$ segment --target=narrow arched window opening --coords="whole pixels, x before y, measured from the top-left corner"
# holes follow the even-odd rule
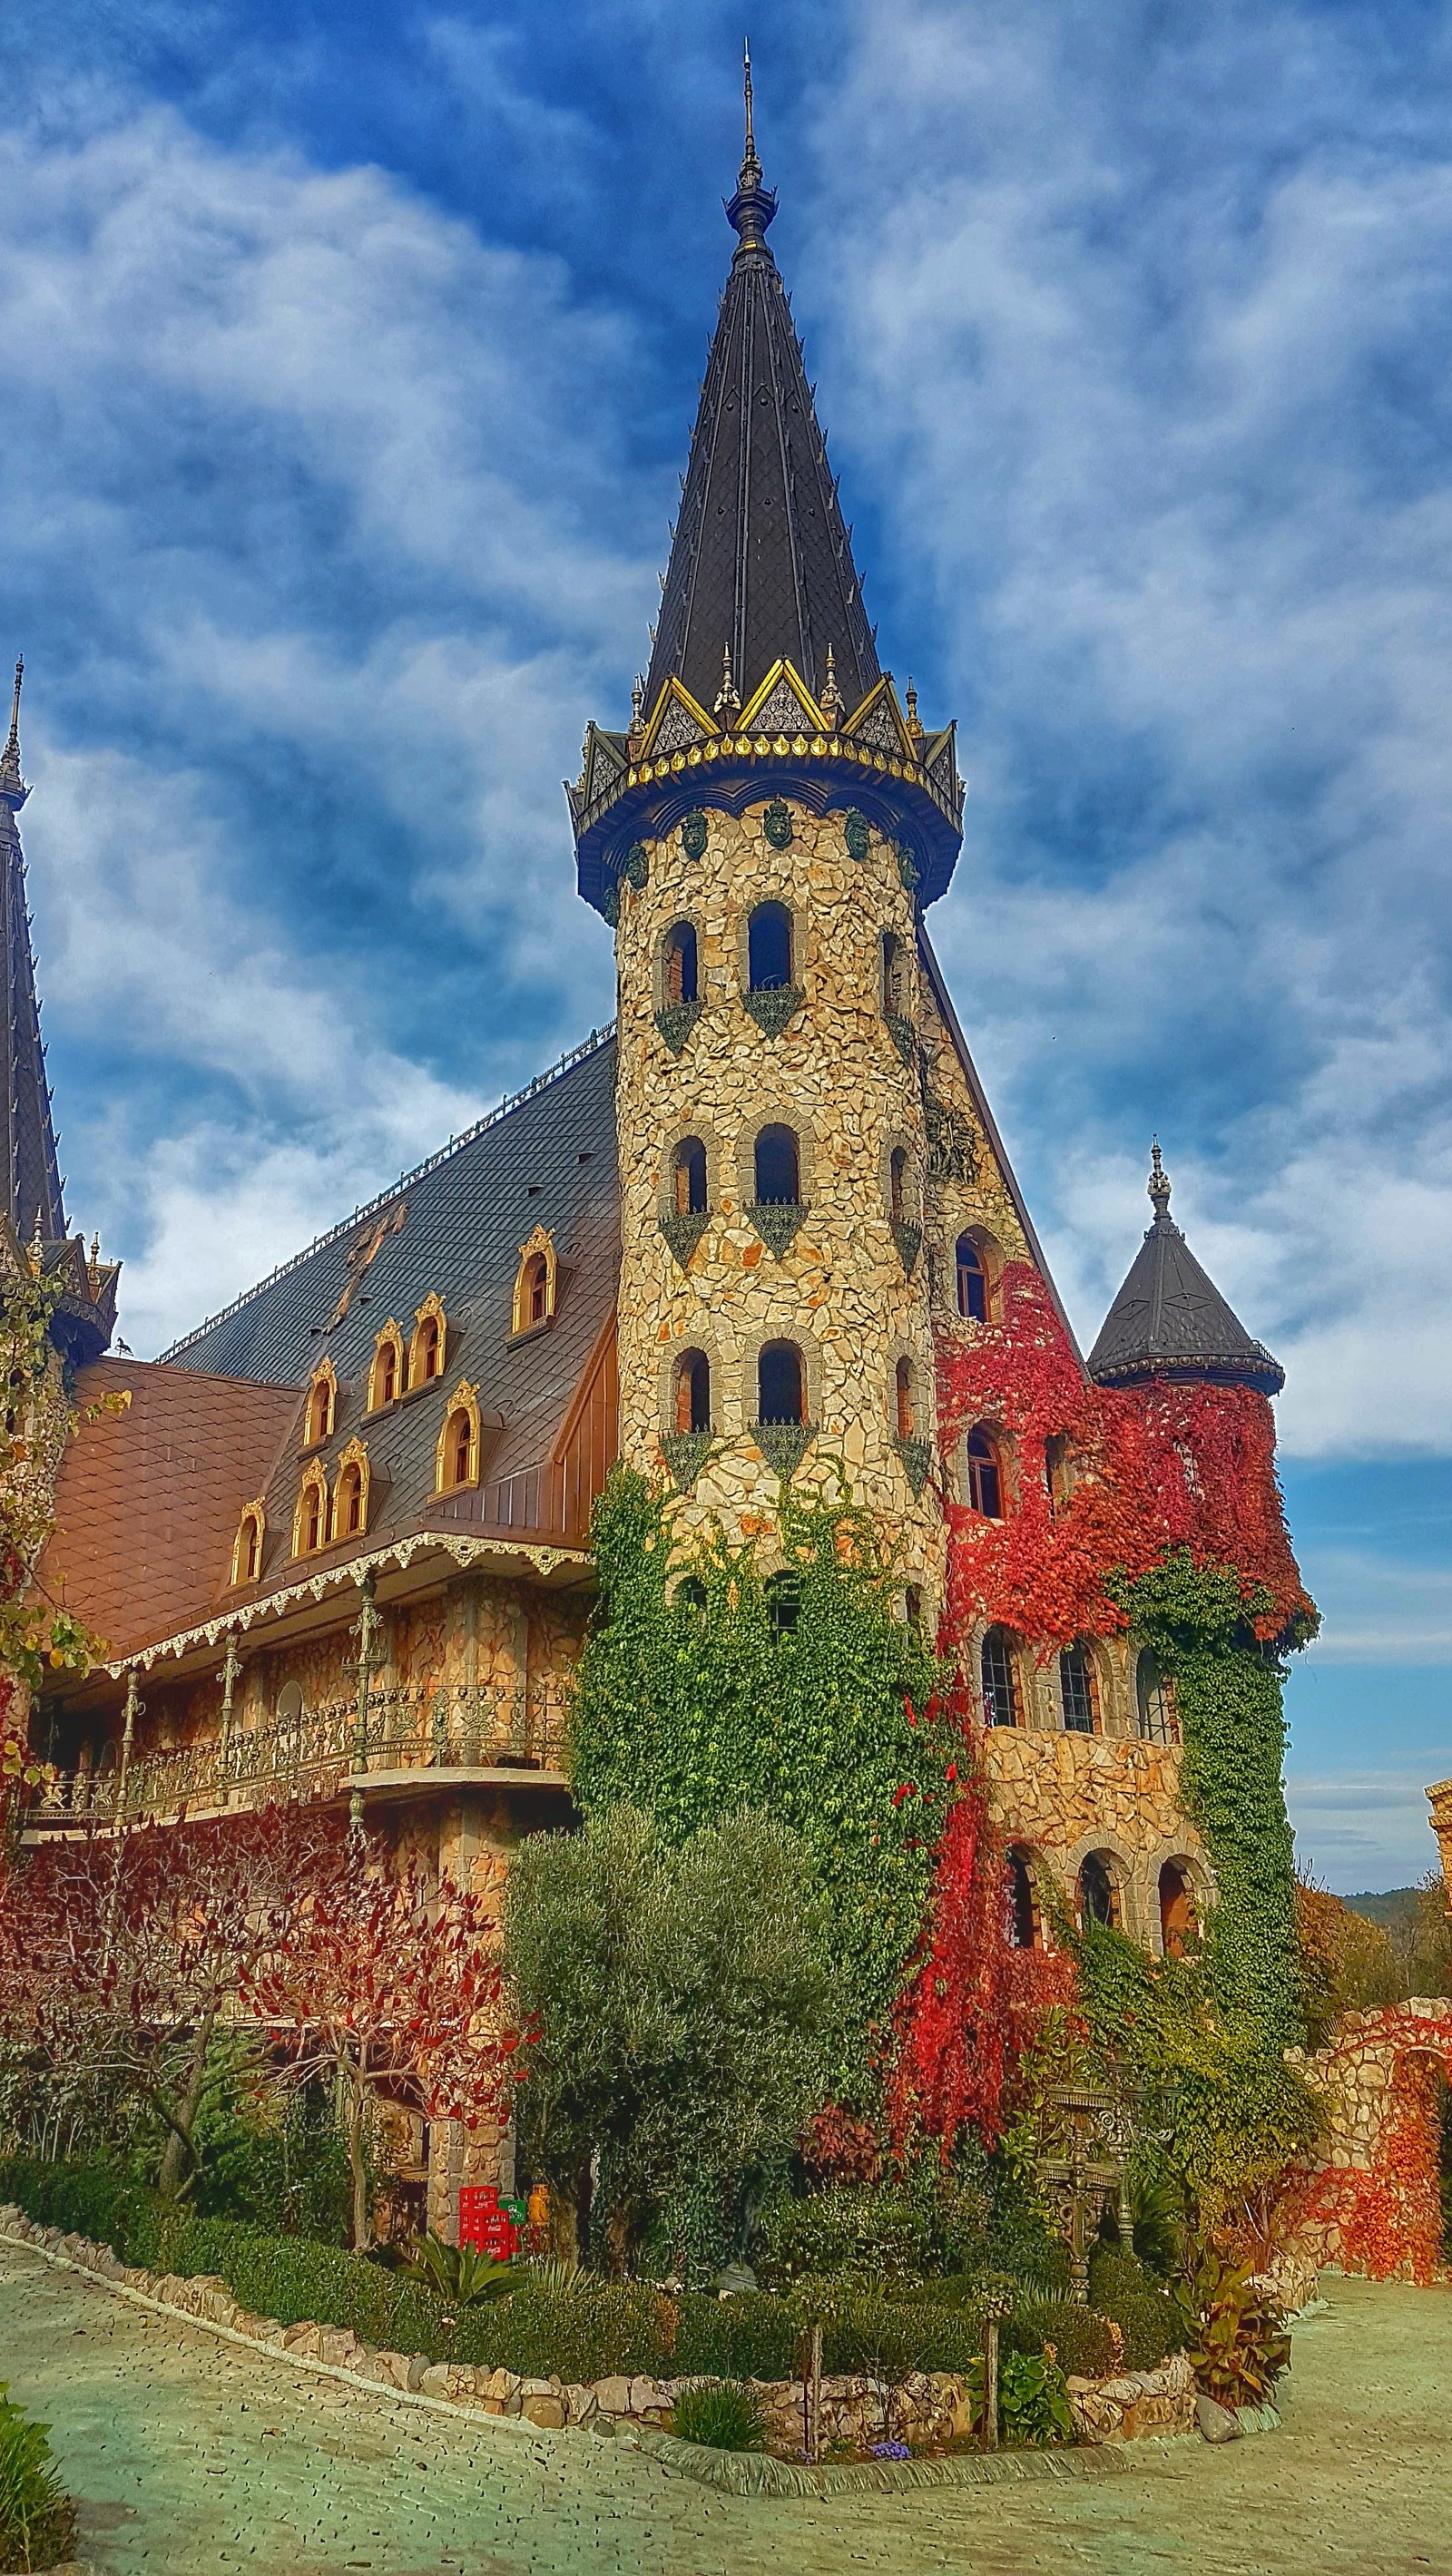
[[[469,1484],[473,1481],[476,1469],[474,1423],[468,1409],[461,1405],[450,1415],[444,1437],[444,1470],[447,1481],[456,1486]]]
[[[1002,1626],[993,1626],[985,1633],[980,1654],[980,1674],[985,1723],[991,1726],[1020,1726],[1022,1719],[1018,1658],[1012,1634]]]
[[[915,1412],[913,1394],[911,1361],[904,1357],[897,1360],[895,1376],[896,1422],[898,1439],[905,1441],[911,1440],[915,1433]]]
[[[1198,1931],[1192,1886],[1186,1873],[1176,1862],[1166,1862],[1159,1873],[1159,1902],[1162,1951],[1166,1957],[1183,1958],[1196,1937]]]
[[[530,1324],[542,1322],[548,1314],[548,1297],[549,1281],[548,1264],[543,1254],[537,1254],[531,1259],[525,1283],[525,1311]]]
[[[1064,1730],[1092,1735],[1098,1731],[1099,1708],[1097,1678],[1093,1659],[1085,1645],[1077,1642],[1061,1652],[1058,1659],[1061,1703]]]
[[[260,1573],[262,1536],[260,1526],[255,1516],[248,1519],[244,1560],[244,1580],[249,1583],[256,1582]]]
[[[664,961],[664,996],[667,1006],[695,1003],[698,999],[698,950],[696,929],[688,922],[681,921],[674,925],[667,936]]]
[[[330,1374],[324,1373],[316,1378],[310,1391],[306,1430],[306,1444],[311,1446],[329,1439],[333,1425],[334,1385]]]
[[[1030,1951],[1036,1946],[1037,1920],[1032,1876],[1027,1856],[1021,1849],[1011,1848],[1005,1858],[1006,1888],[1006,1933],[1009,1947]]]
[[[360,1468],[355,1464],[345,1468],[338,1491],[336,1516],[339,1536],[352,1536],[361,1533],[363,1522],[363,1488]]]
[[[956,1247],[957,1303],[959,1314],[967,1320],[985,1323],[989,1318],[989,1279],[981,1252],[973,1237],[965,1233],[958,1240]]]
[[[994,1445],[987,1432],[981,1426],[970,1432],[965,1443],[965,1499],[970,1509],[988,1519],[997,1520],[1003,1518],[1003,1493],[1001,1469]]]
[[[674,1209],[677,1215],[705,1214],[707,1210],[707,1158],[704,1143],[697,1136],[682,1139],[675,1149],[673,1172]]]
[[[784,1125],[772,1124],[763,1128],[757,1136],[754,1151],[755,1194],[758,1204],[798,1204],[800,1199],[800,1166],[798,1140],[793,1131]]]
[[[790,986],[793,981],[793,928],[790,911],[781,903],[767,902],[754,908],[749,918],[748,929],[749,986],[752,991],[766,991]]]
[[[420,1327],[415,1343],[413,1375],[416,1383],[425,1384],[439,1374],[441,1366],[440,1332],[436,1318],[428,1317]]]
[[[1100,1854],[1090,1854],[1084,1859],[1079,1872],[1080,1917],[1083,1923],[1095,1923],[1106,1928],[1118,1928],[1120,1921],[1119,1892],[1107,1860]]]
[[[711,1409],[710,1366],[708,1355],[701,1350],[691,1350],[683,1354],[677,1365],[675,1384],[675,1428],[678,1433],[706,1433],[712,1428]]]
[[[377,1386],[377,1402],[379,1406],[391,1405],[395,1399],[398,1387],[398,1350],[393,1341],[384,1344],[379,1354]]]
[[[304,1517],[304,1546],[306,1552],[316,1552],[324,1542],[324,1494],[321,1486],[315,1483],[309,1487]]]
[[[1142,1741],[1169,1745],[1177,1739],[1170,1685],[1153,1653],[1146,1649],[1141,1651],[1137,1660],[1135,1681],[1138,1736]]]
[[[1057,1517],[1066,1509],[1073,1490],[1073,1469],[1070,1442],[1064,1435],[1055,1435],[1045,1440],[1044,1457],[1044,1473],[1051,1514]]]
[[[900,1146],[892,1150],[889,1168],[891,1217],[895,1223],[905,1223],[907,1216],[907,1199],[909,1159],[906,1149]]]
[[[778,1341],[763,1345],[758,1362],[758,1421],[764,1425],[802,1425],[806,1422],[805,1375],[801,1351],[790,1342]]]
[[[895,933],[886,930],[881,937],[881,1006],[885,1015],[891,1017],[906,1017],[906,990],[905,959],[902,942]]]
[[[773,1631],[778,1638],[793,1633],[799,1624],[801,1605],[801,1584],[799,1576],[793,1568],[785,1567],[773,1573],[767,1580],[764,1589]]]

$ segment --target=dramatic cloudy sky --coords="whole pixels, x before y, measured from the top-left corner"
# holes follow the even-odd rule
[[[1327,1633],[1293,1683],[1293,1802],[1305,1857],[1344,1890],[1408,1880],[1431,1865],[1421,1784],[1452,1772],[1452,1123],[1448,1092],[1452,221],[1452,11],[1429,0],[1103,0],[1091,10],[1052,0],[777,0],[755,31],[761,148],[783,202],[773,241],[793,289],[886,661],[959,722],[971,792],[964,864],[933,928],[1072,1311],[1089,1339],[1139,1237],[1148,1136],[1158,1126],[1193,1245],[1291,1374],[1280,1409],[1286,1488]],[[562,795],[589,713],[621,721],[645,636],[728,237],[719,209],[737,159],[740,8],[708,0],[460,0],[11,0],[0,21],[0,648],[26,650],[27,847],[71,1210],[127,1260],[123,1331],[151,1353],[610,1014],[608,936],[573,898]]]

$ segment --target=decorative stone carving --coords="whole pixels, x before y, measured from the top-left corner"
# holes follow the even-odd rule
[[[752,1423],[751,1434],[763,1456],[785,1482],[790,1482],[816,1435],[816,1425]]]
[[[790,809],[782,798],[775,798],[766,806],[763,816],[763,830],[768,841],[773,848],[784,851],[793,839],[793,824]]]
[[[870,850],[870,827],[866,817],[856,809],[851,809],[843,816],[843,831],[845,844],[849,856],[858,863],[865,862]]]
[[[913,1022],[901,1013],[889,1012],[884,1015],[886,1024],[895,1046],[905,1065],[911,1067],[915,1060],[917,1049],[917,1036]]]
[[[891,1230],[902,1262],[905,1276],[911,1277],[921,1249],[922,1241],[922,1227],[894,1217],[890,1222]]]
[[[896,856],[900,881],[909,894],[915,891],[919,881],[919,871],[913,853],[906,843],[899,842],[896,846]]]
[[[662,1438],[660,1445],[673,1481],[680,1491],[689,1492],[694,1486],[706,1462],[714,1442],[714,1434],[709,1431],[669,1433]]]
[[[932,1462],[932,1443],[924,1437],[896,1437],[894,1444],[903,1465],[914,1498],[921,1494],[929,1476]]]
[[[710,1221],[709,1212],[703,1211],[685,1213],[669,1210],[660,1215],[659,1228],[681,1269],[687,1270]]]
[[[778,1038],[802,1006],[805,994],[800,986],[792,985],[745,991],[742,997],[745,1007],[767,1037]]]
[[[630,846],[623,860],[621,873],[637,892],[644,891],[648,876],[648,853],[643,843],[637,842]]]
[[[681,843],[684,856],[692,862],[698,862],[705,854],[708,837],[708,827],[706,815],[702,810],[696,809],[684,816],[680,828]]]
[[[928,1095],[923,1102],[927,1140],[927,1165],[930,1178],[936,1181],[952,1181],[972,1185],[979,1178],[979,1159],[976,1139],[966,1119],[958,1111]]]
[[[808,1209],[803,1202],[755,1201],[747,1204],[743,1211],[765,1245],[777,1259],[783,1258],[807,1217]]]

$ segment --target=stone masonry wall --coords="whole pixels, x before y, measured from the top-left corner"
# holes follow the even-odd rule
[[[908,1275],[890,1224],[889,1155],[901,1143],[911,1158],[907,1218],[921,1226],[926,1134],[916,1070],[903,1062],[881,1007],[881,933],[900,939],[911,1012],[919,1011],[913,908],[892,845],[874,832],[865,862],[849,857],[841,815],[818,818],[793,807],[790,845],[773,848],[762,825],[766,801],[740,818],[710,812],[705,856],[688,861],[678,833],[649,847],[646,889],[623,888],[617,944],[620,989],[618,1114],[624,1251],[619,1317],[621,1449],[628,1464],[659,1474],[661,1434],[671,1428],[671,1365],[683,1350],[699,1347],[711,1358],[713,1419],[724,1449],[697,1482],[687,1518],[719,1513],[736,1536],[768,1523],[777,1482],[746,1430],[757,1411],[756,1356],[764,1340],[791,1339],[806,1352],[810,1411],[819,1433],[797,1481],[831,1490],[831,1461],[840,1461],[858,1497],[906,1537],[908,1575],[938,1591],[942,1519],[930,1487],[916,1502],[895,1445],[895,1363],[904,1356],[912,1367],[917,1433],[933,1435],[933,1370],[925,1263]],[[781,1036],[767,1036],[745,1007],[747,916],[763,900],[784,903],[795,917],[794,973],[805,1000]],[[752,1147],[759,1128],[778,1121],[799,1135],[807,1221],[781,1260],[766,1248],[743,1208],[753,1195]],[[707,1145],[710,1224],[685,1271],[659,1229],[678,1141],[694,1133]],[[663,942],[678,918],[696,928],[702,1013],[678,1057],[657,1030]]]

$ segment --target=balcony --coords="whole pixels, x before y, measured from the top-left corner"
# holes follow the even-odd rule
[[[433,1690],[372,1689],[364,1713],[353,1696],[181,1747],[137,1752],[127,1762],[108,1754],[99,1767],[59,1776],[38,1789],[22,1818],[22,1839],[33,1842],[55,1834],[106,1833],[149,1822],[179,1822],[300,1800],[329,1800],[358,1791],[369,1799],[397,1799],[471,1785],[542,1789],[565,1796],[563,1706],[552,1692],[536,1706],[511,1687],[454,1685]]]

